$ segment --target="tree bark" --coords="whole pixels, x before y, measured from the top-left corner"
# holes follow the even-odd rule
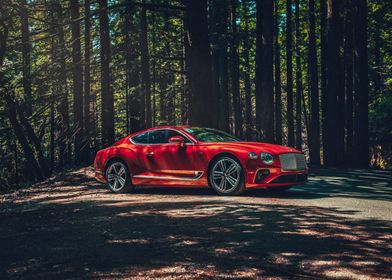
[[[187,38],[185,42],[187,69],[190,99],[189,116],[189,123],[192,125],[212,127],[217,127],[217,112],[215,111],[216,105],[216,100],[214,92],[212,92],[212,74],[210,50],[208,34],[207,13],[207,0],[202,0],[198,1],[186,0],[182,2],[186,5],[185,27]]]
[[[286,64],[287,72],[286,76],[287,82],[286,80],[287,94],[287,125],[288,133],[287,137],[288,141],[288,146],[293,147],[294,145],[294,124],[293,101],[293,81],[292,58],[292,0],[287,0],[286,3]]]
[[[29,30],[29,24],[27,3],[26,0],[20,0],[20,12],[19,10],[21,22],[22,56],[22,69],[23,79],[22,79],[24,94],[24,109],[27,117],[30,117],[32,113],[32,100],[31,77],[31,60],[30,56],[31,48]]]
[[[231,22],[232,32],[230,53],[231,61],[230,65],[231,71],[230,70],[231,76],[231,83],[233,104],[234,114],[234,132],[237,137],[242,138],[243,134],[242,127],[242,113],[241,109],[242,107],[240,95],[239,74],[239,62],[238,45],[237,22],[237,14],[238,0],[231,0]]]
[[[336,166],[341,164],[345,152],[341,150],[341,141],[343,141],[343,133],[342,129],[344,122],[344,120],[341,115],[341,97],[344,93],[341,80],[341,58],[340,54],[341,38],[341,0],[328,0],[328,13],[327,17],[328,23],[327,37],[328,35],[327,84],[327,89],[325,103],[325,119],[326,125],[325,129],[324,158],[324,164],[330,166]]]
[[[142,97],[143,99],[142,104],[142,108],[146,108],[142,114],[142,119],[145,120],[144,127],[148,128],[152,126],[151,98],[151,83],[150,79],[149,58],[149,54],[147,32],[147,26],[146,5],[145,0],[142,1],[142,6],[140,22],[140,41],[141,63],[141,79]]]
[[[264,0],[258,0],[256,3],[256,27],[257,31],[256,44],[256,115],[258,127],[257,128],[260,135],[260,140],[267,142],[274,142],[274,106],[273,77],[273,5],[272,1]]]
[[[369,163],[369,141],[368,118],[368,69],[367,38],[367,0],[356,0],[354,4],[355,9],[354,18],[354,78],[355,100],[354,136],[353,162],[356,167],[368,167]]]
[[[300,0],[295,0],[295,38],[296,38],[295,42],[296,74],[296,126],[295,145],[298,150],[302,150],[302,104],[301,106],[302,100],[302,94],[303,89],[302,80],[302,70],[301,61],[300,42],[301,41],[300,34],[300,21],[299,14],[300,4]]]
[[[83,152],[83,146],[85,141],[84,137],[83,120],[83,72],[81,60],[82,59],[81,54],[80,29],[79,16],[80,18],[79,7],[79,0],[70,0],[71,27],[72,33],[72,69],[73,91],[73,132],[72,134],[74,139],[75,161],[77,163],[86,161]]]
[[[128,94],[128,107],[127,105],[129,133],[137,132],[144,127],[144,119],[142,119],[144,108],[141,93],[139,87],[140,82],[137,50],[139,46],[138,44],[139,40],[135,40],[133,36],[139,37],[135,22],[135,6],[133,1],[128,0],[125,11],[124,27],[125,35],[125,47],[126,55],[125,53],[126,69],[126,79]]]
[[[274,48],[275,64],[275,142],[278,144],[282,144],[282,112],[281,79],[281,73],[280,58],[281,60],[279,41],[279,21],[280,23],[278,8],[278,0],[274,4],[275,13],[274,22],[274,44],[275,50]]]
[[[212,41],[213,45],[212,50],[213,62],[213,70],[214,68],[213,76],[215,80],[215,90],[217,90],[218,102],[217,112],[218,116],[218,125],[219,129],[229,132],[229,106],[228,83],[228,35],[227,31],[228,23],[227,19],[228,13],[227,0],[221,0],[219,1],[212,1],[212,9],[213,13],[211,18],[213,32]]]
[[[320,77],[321,81],[320,82],[321,104],[322,119],[321,123],[322,127],[322,133],[323,153],[325,149],[326,137],[326,110],[325,106],[327,93],[326,94],[327,84],[327,26],[327,6],[325,0],[321,0],[320,3]],[[324,159],[323,155],[323,162],[325,165]]]
[[[100,31],[100,40],[101,78],[102,119],[102,145],[105,146],[112,144],[114,141],[114,102],[113,93],[111,89],[111,85],[110,68],[109,66],[111,58],[110,57],[110,41],[109,26],[107,10],[107,0],[99,0],[99,7],[100,11],[99,15]]]
[[[70,135],[69,115],[68,98],[67,73],[66,66],[65,38],[63,27],[63,12],[62,7],[59,0],[53,3],[56,16],[57,20],[57,32],[58,36],[59,48],[58,63],[59,65],[58,82],[60,86],[59,95],[58,110],[60,114],[59,127],[60,131],[59,136],[59,162],[60,166],[67,165],[71,160]]]
[[[85,142],[83,143],[84,147],[83,148],[85,152],[84,154],[86,158],[86,160],[90,160],[91,157],[90,152],[90,143],[91,135],[96,133],[90,126],[90,98],[91,92],[90,86],[91,86],[90,82],[90,78],[91,42],[91,36],[90,32],[91,28],[90,9],[90,0],[84,0],[84,13],[85,17],[84,28],[85,41],[84,52],[84,98],[83,102],[84,106],[84,132]]]
[[[243,36],[243,46],[244,68],[244,81],[245,103],[245,140],[252,140],[252,130],[253,126],[252,115],[252,102],[251,87],[250,70],[251,72],[250,65],[250,57],[249,52],[250,54],[249,30],[249,19],[247,2],[245,1],[242,3],[243,7],[243,13],[245,28],[244,30],[245,36]]]
[[[310,111],[311,116],[310,123],[310,128],[308,140],[309,149],[310,163],[317,166],[320,165],[320,134],[319,103],[319,92],[318,77],[317,54],[316,38],[315,15],[314,0],[309,0],[308,2],[309,8],[308,12],[309,26],[309,48],[308,57],[309,79],[310,103]]]
[[[345,118],[346,134],[345,161],[346,165],[352,165],[353,149],[353,33],[353,25],[352,21],[353,15],[352,4],[353,4],[351,0],[346,0],[346,11],[345,28],[344,32],[345,36],[344,45],[344,60],[345,82]]]

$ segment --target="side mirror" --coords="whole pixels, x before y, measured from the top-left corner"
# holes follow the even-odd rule
[[[182,147],[185,146],[185,139],[181,136],[174,136],[170,138],[169,138],[168,142],[171,143],[176,143],[180,146]]]

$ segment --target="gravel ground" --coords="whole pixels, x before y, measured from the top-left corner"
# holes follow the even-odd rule
[[[101,279],[266,279],[392,279],[392,172],[361,170],[323,169],[313,171],[309,181],[306,185],[296,187],[283,194],[274,194],[265,190],[249,191],[238,197],[217,197],[210,189],[137,188],[134,193],[114,195],[93,179],[92,172],[88,167],[55,177],[26,189],[0,196],[0,279],[76,279],[80,278]]]

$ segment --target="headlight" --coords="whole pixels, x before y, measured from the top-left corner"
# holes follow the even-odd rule
[[[271,154],[264,152],[263,151],[260,155],[260,159],[265,163],[270,165],[271,164],[274,162],[273,156]]]
[[[249,158],[252,159],[257,159],[258,157],[258,155],[257,154],[253,152],[249,152],[248,155]]]

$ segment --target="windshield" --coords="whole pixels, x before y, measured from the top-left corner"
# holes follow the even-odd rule
[[[194,127],[190,127],[188,128],[184,128],[185,131],[191,135],[196,139],[199,141],[204,142],[233,142],[240,141],[240,140],[229,134],[225,132],[213,129],[208,128]]]

